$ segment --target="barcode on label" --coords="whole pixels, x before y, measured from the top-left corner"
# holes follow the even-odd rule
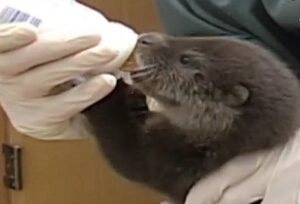
[[[27,22],[37,27],[41,24],[42,20],[29,14],[20,10],[10,7],[5,7],[0,13],[0,24],[3,23],[21,22]]]

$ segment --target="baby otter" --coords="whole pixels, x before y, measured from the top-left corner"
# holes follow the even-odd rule
[[[110,95],[84,111],[94,131],[102,151],[114,169],[125,177],[133,181],[141,183],[166,195],[177,203],[183,203],[190,188],[199,180],[220,167],[235,156],[276,146],[285,143],[294,133],[299,126],[300,116],[299,110],[300,92],[297,78],[287,67],[268,51],[252,43],[227,37],[174,37],[157,33],[148,33],[140,36],[135,56],[140,67],[129,72],[134,85],[130,86],[119,80],[116,88]],[[159,109],[154,111],[149,110],[145,101],[145,96],[153,98],[159,105]]]

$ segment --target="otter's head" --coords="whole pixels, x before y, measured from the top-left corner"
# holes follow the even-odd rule
[[[208,85],[204,80],[204,74],[200,67],[206,66],[205,65],[202,54],[191,47],[189,49],[186,43],[180,43],[176,40],[161,34],[153,33],[140,35],[135,55],[139,66],[131,75],[134,85],[150,96],[162,103],[166,103],[175,105],[186,104],[190,97],[199,97],[206,93],[207,85]]]
[[[289,69],[265,49],[251,43],[231,38],[221,37],[174,37],[157,33],[148,33],[140,35],[135,55],[139,67],[131,72],[131,76],[134,86],[166,107],[180,108],[183,114],[191,115],[193,121],[199,124],[196,118],[201,118],[202,122],[212,123],[218,121],[227,124],[219,125],[225,128],[230,126],[236,115],[245,115],[245,124],[249,118],[258,116],[257,121],[261,120],[264,121],[266,117],[289,120],[293,119],[292,113],[299,101],[297,92],[298,88],[298,82]]]
[[[173,37],[157,33],[148,33],[140,36],[135,54],[139,67],[131,72],[131,77],[135,86],[148,95],[165,104],[172,105],[186,105],[191,106],[204,101],[219,102],[234,106],[239,106],[246,102],[249,96],[249,90],[243,85],[244,79],[241,78],[240,69],[243,66],[248,66],[251,61],[245,62],[245,55],[242,50],[243,46],[235,41],[231,42],[230,40],[213,38],[185,38]],[[236,50],[237,47],[242,49]]]

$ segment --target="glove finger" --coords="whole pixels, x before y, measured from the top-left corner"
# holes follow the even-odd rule
[[[97,35],[85,34],[87,35],[71,34],[67,34],[55,33],[47,32],[38,36],[38,40],[32,44],[28,46],[19,49],[12,52],[5,52],[0,55],[0,75],[12,76],[25,71],[30,68],[35,67],[42,64],[65,57],[96,45],[99,43],[100,37]]]
[[[33,42],[37,39],[37,37],[32,26],[32,29],[31,26],[27,25],[19,24],[3,24],[1,25],[0,26],[0,53],[10,51],[27,45]]]
[[[79,53],[73,56],[68,57],[64,59],[40,66],[35,69],[31,70],[11,79],[7,79],[10,83],[5,84],[12,84],[16,87],[9,90],[14,90],[14,95],[18,94],[18,97],[27,98],[33,98],[42,96],[47,94],[54,87],[65,82],[73,79],[85,73],[98,68],[112,60],[117,56],[117,53],[111,51],[103,48],[95,49],[96,48],[89,49]]]
[[[256,162],[259,167],[255,172],[247,178],[241,181],[236,183],[226,190],[217,204],[248,204],[258,200],[264,196],[268,184],[271,179],[274,170],[282,151],[282,146],[275,148],[270,151],[265,151],[256,153],[257,157]],[[250,162],[250,164],[254,165],[256,163]]]
[[[263,161],[262,157],[264,157],[263,153],[258,154],[252,153],[254,154],[244,155],[236,158],[230,161],[217,171],[204,179],[201,180],[192,188],[187,197],[185,204],[216,204],[222,197],[225,193],[226,189],[230,188],[231,186],[235,186],[251,177],[251,176],[261,168]]]
[[[286,168],[281,172],[274,177],[270,183],[263,201],[262,204],[300,204],[300,172],[299,174],[300,166],[300,161],[293,163],[290,167]]]
[[[97,76],[75,87],[70,90],[59,95],[50,96],[42,98],[23,100],[19,101],[15,100],[2,100],[1,104],[4,108],[15,129],[24,134],[41,139],[49,139],[68,138],[81,137],[86,134],[79,131],[83,125],[80,119],[77,123],[75,120],[81,111],[104,97],[112,91],[116,84],[116,79],[114,76],[105,74]],[[27,115],[34,113],[31,117]]]
[[[86,108],[100,100],[109,94],[114,88],[116,86],[117,80],[114,76],[107,74],[103,74],[95,77],[81,84],[62,94],[56,96],[52,96],[52,100],[51,104],[55,105],[49,109],[56,116],[58,120],[64,121],[70,118],[84,110]],[[57,103],[53,103],[54,100]]]
[[[240,183],[235,184],[234,186],[230,187],[226,190],[221,198],[216,204],[248,204],[261,199],[263,196],[265,192],[267,181],[267,176],[265,176],[265,174],[256,175],[256,174],[245,180]]]

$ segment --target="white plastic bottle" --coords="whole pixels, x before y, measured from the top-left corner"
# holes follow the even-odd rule
[[[111,70],[115,69],[118,70],[131,54],[136,44],[138,35],[129,27],[117,22],[108,21],[101,13],[85,6],[73,0],[0,0],[0,23],[23,22],[29,23],[39,28],[39,32],[46,32],[57,29],[61,32],[78,32],[87,31],[96,32],[101,35],[101,42],[99,46],[104,46],[107,48],[118,51],[118,56],[104,67],[101,67],[101,70]]]

